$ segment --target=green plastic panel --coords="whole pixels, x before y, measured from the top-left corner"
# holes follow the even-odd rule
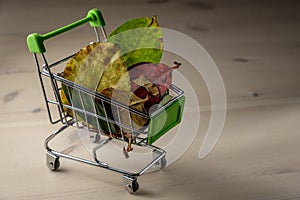
[[[154,142],[171,129],[175,126],[181,122],[183,111],[185,101],[185,97],[181,95],[181,97],[168,106],[161,112],[152,117],[151,118],[149,126],[148,139],[148,144],[152,144]]]

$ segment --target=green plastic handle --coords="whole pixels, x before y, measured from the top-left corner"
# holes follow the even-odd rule
[[[44,45],[44,41],[58,35],[75,28],[79,26],[88,22],[89,22],[91,26],[96,27],[101,27],[105,26],[105,22],[101,12],[97,9],[93,9],[88,12],[88,13],[86,17],[82,19],[70,24],[50,32],[45,34],[31,33],[33,34],[28,35],[27,40],[27,44],[30,52],[33,53],[42,53],[46,52],[45,46]]]

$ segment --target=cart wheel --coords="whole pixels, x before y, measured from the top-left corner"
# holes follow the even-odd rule
[[[155,163],[155,166],[161,169],[164,169],[166,166],[167,165],[167,161],[165,157],[162,157],[160,160]]]
[[[159,169],[164,169],[165,168],[167,164],[167,160],[166,160],[165,156],[161,158],[160,161],[159,160],[157,164],[156,162],[157,167],[161,168]]]
[[[59,168],[60,164],[59,157],[48,152],[46,154],[46,162],[47,166],[51,171],[55,171]]]
[[[96,143],[100,141],[101,137],[102,136],[98,133],[90,133],[90,138],[92,142]]]
[[[137,178],[133,177],[131,177],[123,176],[124,183],[126,188],[128,192],[132,194],[136,192],[139,188],[139,183],[137,182]]]
[[[162,158],[155,163],[155,166],[161,169],[164,169],[166,167],[167,163],[166,157],[164,155]],[[156,159],[160,154],[161,153],[156,150],[153,150],[153,159]]]

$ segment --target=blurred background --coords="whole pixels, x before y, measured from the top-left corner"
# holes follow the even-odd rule
[[[0,0],[0,138],[0,154],[2,158],[0,165],[0,199],[143,199],[147,198],[166,199],[282,199],[300,199],[300,160],[298,154],[300,147],[299,123],[300,115],[300,55],[300,1],[294,0],[202,0],[79,0],[53,1],[33,0],[24,1],[18,0]],[[156,15],[161,26],[181,32],[193,38],[205,48],[217,65],[224,81],[228,104],[227,117],[222,135],[213,152],[206,159],[199,160],[198,155],[210,118],[210,98],[202,78],[194,74],[187,68],[182,67],[180,73],[190,80],[197,94],[199,105],[202,109],[200,126],[193,144],[179,160],[163,171],[146,175],[140,178],[141,190],[133,197],[123,190],[120,177],[104,170],[79,165],[70,161],[65,161],[59,173],[50,173],[44,163],[43,139],[56,128],[49,124],[37,75],[34,61],[26,46],[26,36],[32,32],[45,33],[84,17],[90,8],[97,8],[101,10],[106,23],[107,34],[129,19]],[[50,60],[77,51],[83,44],[80,38],[93,36],[93,31],[83,26],[46,44]]]
[[[299,69],[299,2],[294,0],[282,1],[250,1],[244,0],[240,1],[234,0],[224,1],[210,0],[206,1],[192,0],[130,0],[125,2],[117,0],[103,1],[92,0],[86,1],[81,0],[63,1],[29,1],[25,2],[16,0],[12,1],[6,1],[2,0],[0,4],[1,27],[1,73],[8,73],[16,71],[31,71],[36,70],[31,67],[32,61],[28,57],[25,40],[26,36],[31,32],[45,33],[85,16],[86,11],[95,7],[101,9],[107,24],[106,29],[108,33],[125,21],[133,18],[156,15],[161,26],[181,32],[191,37],[197,41],[206,49],[218,66],[226,84],[229,103],[255,99],[286,98],[300,94],[297,88],[299,84],[297,73]],[[81,31],[68,34],[75,37],[81,34],[87,34],[90,30],[83,27]],[[63,38],[66,44],[70,45],[77,40]],[[11,67],[16,59],[22,60],[22,64]],[[56,49],[60,49],[59,42],[52,44]],[[66,46],[67,51],[70,46]],[[235,77],[231,78],[233,73]]]

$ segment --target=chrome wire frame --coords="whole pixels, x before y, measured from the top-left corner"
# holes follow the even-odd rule
[[[62,123],[62,126],[56,131],[46,138],[44,145],[47,153],[58,157],[62,157],[95,166],[100,167],[123,174],[124,176],[131,177],[136,177],[141,175],[166,156],[166,151],[147,142],[147,127],[137,129],[132,125],[134,124],[130,116],[135,115],[150,120],[152,116],[158,113],[164,109],[164,107],[177,100],[184,93],[174,85],[169,88],[177,95],[165,105],[159,108],[153,113],[148,115],[137,110],[131,108],[116,101],[112,100],[107,97],[89,89],[77,84],[63,78],[58,74],[52,73],[52,68],[70,59],[74,54],[69,56],[50,65],[48,63],[45,55],[42,52],[40,60],[35,52],[34,57],[36,64],[39,78],[46,106],[49,119],[52,124]],[[156,154],[151,162],[144,167],[141,171],[133,173],[129,172],[113,167],[108,164],[97,159],[96,153],[97,149],[109,142],[112,138],[124,141],[123,129],[130,131],[133,138],[133,144],[136,145],[146,147],[153,150]],[[53,140],[57,135],[64,131],[67,127],[86,128],[90,131],[100,135],[104,135],[109,138],[101,143],[98,148],[94,148],[94,161],[84,159],[57,151],[49,147],[49,142]],[[62,85],[66,85],[68,92],[78,92],[80,101],[80,106],[76,105],[71,99],[70,105],[65,104],[62,102],[61,95]],[[93,110],[88,110],[84,101],[84,97],[89,97],[91,102],[100,101],[104,111],[104,115],[99,115],[93,105]],[[114,107],[117,111],[117,120],[111,119],[108,114],[105,108],[105,104],[108,104]],[[121,130],[122,137],[118,138],[113,137],[113,133],[111,129],[111,124],[120,128]],[[54,99],[50,98],[44,83],[44,79],[48,79],[52,88],[52,92],[54,93]],[[127,112],[130,120],[129,124],[122,123],[120,110]],[[106,126],[109,128],[108,134],[103,132],[99,121],[106,122]],[[50,105],[57,107],[58,119],[54,119],[53,110],[50,109]],[[96,127],[90,127],[90,123],[88,119],[94,119],[96,123]],[[69,116],[66,111],[68,109],[73,111],[73,117]],[[104,28],[101,28],[104,40],[106,40],[106,34]],[[85,120],[79,119],[76,113],[79,113],[84,116]],[[95,28],[96,38],[98,42],[100,39],[97,29]],[[41,59],[44,64],[39,64]]]
[[[81,158],[71,155],[66,154],[52,149],[49,146],[49,142],[52,140],[60,133],[70,126],[66,125],[64,125],[56,131],[46,138],[45,143],[44,141],[44,146],[48,153],[55,156],[60,157],[66,158],[72,160],[80,162],[94,166],[104,168],[121,174],[125,176],[132,177],[137,177],[142,175],[158,162],[164,157],[166,156],[166,151],[162,149],[152,145],[148,144],[145,146],[155,151],[157,155],[153,160],[142,169],[138,172],[130,172],[111,166],[107,163],[98,160],[96,156],[94,158],[95,160],[93,161]],[[100,145],[105,145],[108,141],[112,139],[113,138],[108,138],[108,139],[103,142],[103,143],[99,144],[99,147],[94,149],[96,150],[102,146]]]

